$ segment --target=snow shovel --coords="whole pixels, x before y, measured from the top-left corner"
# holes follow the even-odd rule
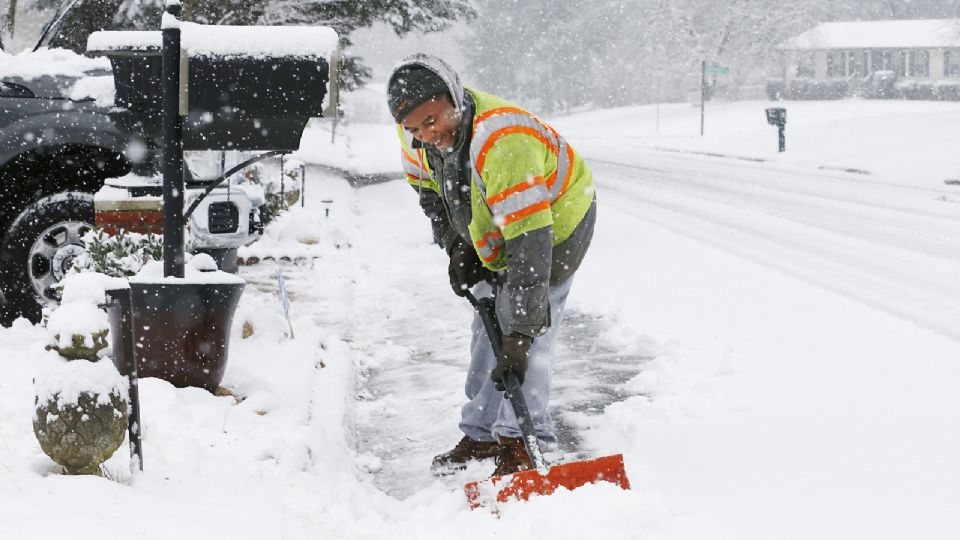
[[[485,506],[494,507],[499,503],[515,500],[527,500],[532,494],[549,495],[561,487],[571,490],[600,481],[610,482],[624,489],[630,488],[621,454],[584,461],[561,463],[548,468],[538,442],[526,402],[521,391],[521,385],[516,374],[508,370],[504,376],[505,396],[511,403],[521,431],[523,443],[534,469],[466,484],[465,492],[472,509]],[[495,355],[499,357],[502,344],[502,332],[497,319],[494,299],[489,297],[477,299],[468,290],[465,296],[478,312],[490,341]]]

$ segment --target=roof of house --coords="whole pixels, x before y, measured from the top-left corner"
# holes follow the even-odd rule
[[[778,48],[790,50],[886,48],[960,47],[960,19],[919,19],[910,20],[853,21],[823,23],[782,43]]]

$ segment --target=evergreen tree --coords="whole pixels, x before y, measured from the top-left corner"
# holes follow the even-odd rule
[[[337,30],[345,53],[342,66],[341,81],[346,89],[351,89],[370,77],[369,69],[357,58],[349,55],[350,35],[353,31],[381,22],[387,23],[398,36],[411,32],[432,32],[446,29],[453,21],[474,16],[473,0],[183,0],[182,20],[205,24],[234,25],[319,25],[330,26]],[[101,29],[158,29],[164,0],[81,0],[70,12],[66,22],[52,45],[84,53],[88,34]],[[59,4],[61,0],[32,0],[38,3]]]

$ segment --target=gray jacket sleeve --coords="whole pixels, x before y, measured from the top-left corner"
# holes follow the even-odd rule
[[[548,290],[550,279],[552,260],[553,229],[549,226],[526,233],[506,242],[507,260],[506,279],[497,296],[497,309],[499,320],[508,322],[502,326],[505,334],[513,332],[535,337],[544,334],[551,325]]]
[[[553,246],[553,229],[547,226],[506,242],[508,258],[506,271],[500,273],[506,275],[505,282],[497,297],[497,312],[505,333],[516,332],[534,337],[543,334],[551,326],[548,286],[564,282],[571,278],[578,269],[591,242],[596,222],[596,199],[594,199],[586,214],[569,237],[557,246]]]

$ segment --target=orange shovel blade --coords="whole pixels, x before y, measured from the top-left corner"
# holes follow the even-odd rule
[[[622,453],[586,461],[564,463],[551,467],[544,476],[535,470],[522,471],[508,476],[496,477],[466,484],[465,491],[472,509],[498,502],[506,502],[510,500],[527,500],[531,494],[547,495],[552,494],[557,488],[562,487],[572,490],[584,485],[602,481],[614,483],[624,489],[630,489],[629,481],[626,475]]]

